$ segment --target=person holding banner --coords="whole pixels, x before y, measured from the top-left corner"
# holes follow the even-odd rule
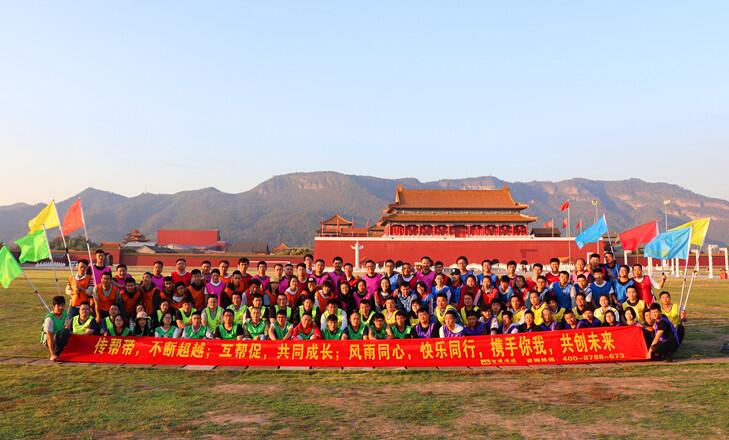
[[[197,311],[192,313],[190,320],[190,324],[186,326],[182,333],[181,337],[188,339],[211,339],[208,328],[202,325],[201,313]]]
[[[214,333],[213,335],[214,339],[223,340],[243,340],[244,332],[242,327],[234,322],[234,315],[232,311],[228,309],[222,310],[222,322],[214,329]],[[258,316],[259,323],[263,321],[260,320],[260,310],[257,316]]]
[[[349,319],[350,325],[346,328],[344,333],[341,339],[359,340],[363,340],[368,339],[369,333],[369,329],[367,325],[362,322],[361,316],[359,312],[356,311],[350,314]]]
[[[127,324],[127,320],[120,314],[114,317],[113,322],[113,326],[107,329],[108,335],[113,337],[118,336],[122,337],[131,335],[131,332]]]
[[[87,272],[89,264],[88,260],[82,259],[77,262],[77,267],[76,274],[69,276],[66,288],[66,294],[70,296],[71,300],[70,302],[69,317],[72,318],[78,315],[80,306],[86,302],[87,306],[90,302],[92,297],[91,288],[91,277]]]
[[[266,317],[262,316],[262,308],[258,307],[249,308],[249,317],[243,325],[243,340],[266,340],[268,333],[269,321]],[[225,313],[222,319],[226,319]],[[229,312],[231,310],[225,310]]]
[[[299,340],[316,340],[321,339],[322,336],[318,326],[314,325],[314,319],[310,311],[304,311],[300,316],[300,321],[294,328],[292,332],[292,339]],[[307,297],[305,303],[313,304],[310,298]]]
[[[464,337],[465,334],[464,327],[458,323],[458,313],[454,310],[448,310],[445,315],[444,321],[444,325],[440,328],[439,333],[440,338],[453,338]]]
[[[664,360],[667,362],[672,362],[672,356],[677,350],[680,344],[676,329],[668,318],[662,314],[661,305],[656,303],[649,307],[650,313],[653,323],[654,336],[648,350],[647,358],[655,360]]]
[[[280,308],[276,313],[275,318],[269,327],[268,334],[270,340],[287,340],[291,339],[293,328],[292,324],[288,320],[286,310]]]
[[[64,297],[60,295],[53,297],[52,304],[53,309],[45,316],[42,327],[41,343],[48,348],[50,355],[50,360],[54,361],[58,360],[58,357],[63,349],[68,339],[70,332],[67,327],[67,313],[65,309],[66,302]]]

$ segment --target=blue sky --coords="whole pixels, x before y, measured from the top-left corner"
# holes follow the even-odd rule
[[[89,186],[133,196],[144,191],[163,193],[212,186],[228,192],[241,192],[274,175],[299,171],[329,170],[386,177],[415,177],[426,180],[491,174],[507,180],[559,180],[575,177],[613,180],[632,177],[676,183],[703,194],[729,199],[729,186],[720,183],[729,163],[729,58],[727,54],[729,2],[519,2],[453,2],[342,1],[336,2],[74,2],[5,2],[0,15],[0,143],[2,170],[0,204],[66,198]],[[26,158],[33,158],[33,168],[22,166]]]

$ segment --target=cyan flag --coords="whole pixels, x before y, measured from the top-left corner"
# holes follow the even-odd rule
[[[671,230],[658,235],[645,246],[644,253],[645,256],[663,260],[667,260],[675,258],[685,259],[689,257],[692,229],[690,226],[682,229]]]
[[[585,230],[575,238],[575,242],[581,250],[586,244],[599,242],[604,234],[608,233],[608,229],[606,221],[604,214],[595,224]]]

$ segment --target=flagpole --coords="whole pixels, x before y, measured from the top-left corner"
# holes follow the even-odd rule
[[[95,275],[94,271],[95,263],[92,258],[89,242],[84,213],[82,205],[79,197],[79,208],[81,215],[84,233],[89,261],[89,266],[91,269],[91,281],[94,287],[96,287]]]
[[[614,250],[610,236],[609,228],[606,220],[606,216],[607,215],[603,214],[603,218],[605,219],[605,223],[607,230],[608,228],[607,236],[609,243],[609,244],[611,251],[613,254],[614,256]]]
[[[681,295],[679,303],[679,308],[680,308],[684,295],[684,288],[685,290],[687,272],[688,264],[691,253],[691,243],[693,232],[693,227],[691,227],[689,234],[688,252],[686,258],[681,290]]]
[[[65,251],[65,255],[67,260],[69,269],[72,276],[74,276],[74,273],[72,267],[71,260],[68,247],[61,225],[59,223],[59,231],[61,236]]]
[[[692,277],[689,283],[685,301],[682,308],[680,302],[679,304],[679,311],[683,311],[685,312],[692,287],[694,279],[698,271],[695,269],[692,273]]]
[[[51,310],[40,294],[38,290],[27,275],[26,271],[23,271],[22,273],[29,284],[36,294],[43,305],[50,314]]]
[[[49,254],[50,261],[54,276],[58,294],[61,295],[61,291],[59,282],[57,272],[54,265],[53,255],[50,246],[45,225],[42,225],[42,229],[43,229]]]

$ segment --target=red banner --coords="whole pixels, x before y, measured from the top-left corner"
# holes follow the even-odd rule
[[[359,341],[330,341],[326,340],[306,341],[291,340],[283,341],[235,341],[125,337],[71,336],[61,355],[61,361],[83,362],[236,366],[358,367],[441,367],[513,366],[587,363],[646,360],[647,351],[641,329],[637,327],[617,327],[612,329],[602,328],[443,339],[402,339]]]

